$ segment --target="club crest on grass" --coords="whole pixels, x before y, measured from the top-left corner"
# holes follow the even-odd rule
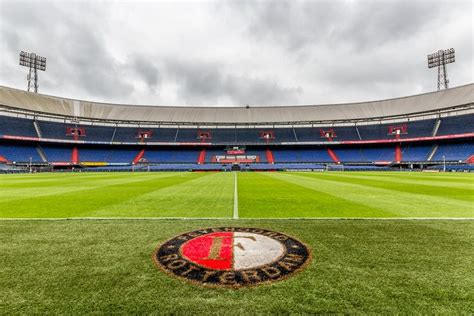
[[[235,227],[217,227],[197,230],[178,235],[159,246],[153,254],[153,260],[159,268],[170,274],[194,283],[207,286],[238,287],[250,286],[282,280],[301,270],[310,262],[311,253],[308,247],[297,239],[279,232],[257,228]]]

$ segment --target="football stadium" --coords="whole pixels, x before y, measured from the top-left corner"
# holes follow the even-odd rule
[[[147,105],[137,102],[101,102],[81,97],[70,97],[67,80],[45,77],[45,91],[38,92],[38,70],[45,71],[47,58],[21,50],[19,64],[29,68],[27,92],[10,83],[7,72],[0,69],[0,226],[0,314],[160,314],[184,315],[337,314],[472,314],[474,310],[474,118],[474,82],[448,86],[446,65],[454,61],[454,48],[428,55],[428,68],[438,67],[438,90],[407,89],[420,92],[373,100],[366,85],[367,101],[345,102],[343,84],[336,84],[344,101],[310,104],[219,106],[211,101],[203,105]],[[85,85],[101,68],[79,60],[81,67],[87,68],[87,76],[75,81]],[[0,3],[0,16],[15,16],[5,3]],[[52,66],[53,71],[71,66],[58,63]],[[135,70],[125,67],[124,75],[132,77]],[[0,35],[4,36],[7,23],[0,23]],[[212,90],[227,88],[211,81]],[[279,86],[271,84],[269,99]],[[56,35],[67,30],[64,22]],[[75,20],[74,29],[84,26]],[[188,77],[199,71],[192,67]],[[52,36],[50,46],[58,39]],[[80,15],[87,22],[90,16]]]
[[[225,313],[230,308],[234,313],[313,312],[464,312],[472,310],[472,264],[474,228],[474,184],[472,176],[474,153],[474,84],[440,91],[388,100],[349,104],[288,107],[195,108],[102,104],[37,94],[4,87],[0,88],[1,114],[0,118],[1,200],[2,269],[3,307],[5,312],[40,313],[53,311],[62,313],[105,312],[148,313],[161,310],[170,313],[207,312]],[[217,287],[206,288],[209,284],[190,284],[157,270],[149,256],[157,246],[176,235],[209,227],[267,229],[290,235],[307,244],[312,259],[301,272],[280,282],[271,278],[261,285],[245,288],[256,279],[229,289],[225,286],[228,279],[216,279]],[[197,241],[198,248],[207,243]]]

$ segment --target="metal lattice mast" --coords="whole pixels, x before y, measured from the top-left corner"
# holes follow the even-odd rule
[[[28,88],[28,92],[34,87],[34,92],[37,93],[39,85],[38,82],[38,70],[45,71],[46,69],[46,58],[35,54],[36,53],[28,53],[21,50],[19,64],[29,68],[29,72],[27,76]]]
[[[449,80],[447,74],[447,64],[455,62],[455,50],[452,48],[445,50],[439,50],[438,52],[431,54],[427,56],[428,60],[428,68],[438,67],[438,90],[441,90],[444,86],[444,90],[449,88]]]

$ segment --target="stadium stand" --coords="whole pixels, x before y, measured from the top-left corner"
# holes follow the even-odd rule
[[[181,163],[197,163],[198,158],[199,154],[199,150],[193,149],[171,149],[173,150],[165,149],[145,149],[144,159],[148,162],[157,163],[172,163],[176,162]]]
[[[438,131],[437,135],[447,135],[454,134],[469,133],[474,131],[474,114],[470,114],[468,115],[464,115],[449,117],[442,119]]]
[[[469,143],[448,143],[440,144],[437,151],[432,160],[435,161],[441,161],[445,160],[454,161],[463,161],[467,159],[474,154],[474,141]]]
[[[0,135],[19,135],[27,137],[37,137],[37,134],[33,124],[33,121],[29,119],[18,118],[6,116],[0,116]]]
[[[42,160],[38,153],[35,145],[25,144],[0,143],[0,156],[4,157],[7,161],[14,162],[29,162],[31,157],[32,162],[42,162]]]
[[[299,149],[290,148],[288,149],[274,149],[273,152],[275,162],[289,162],[293,163],[302,162],[332,162],[331,158],[328,154],[326,148]]]
[[[231,170],[233,164],[244,170],[322,169],[327,170],[378,170],[382,168],[423,166],[429,168],[446,161],[456,164],[472,165],[474,150],[474,83],[465,86],[408,97],[379,101],[348,104],[281,107],[238,107],[234,108],[210,107],[150,107],[107,104],[65,99],[36,94],[0,86],[0,162],[1,166],[26,163],[47,164],[105,171],[118,170]],[[229,146],[243,148],[241,153],[227,153]]]
[[[98,162],[121,163],[131,163],[136,156],[139,150],[135,148],[115,148],[79,147],[79,160],[82,162]]]
[[[72,148],[72,147],[61,146],[49,145],[42,145],[42,148],[46,156],[47,161],[50,162],[71,162]]]
[[[431,145],[424,145],[411,144],[404,146],[402,149],[402,159],[403,161],[412,162],[421,162],[426,161],[428,155],[433,146]]]

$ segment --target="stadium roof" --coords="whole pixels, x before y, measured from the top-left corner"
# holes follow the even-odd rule
[[[8,107],[25,110],[63,116],[104,120],[152,122],[195,124],[245,124],[314,122],[329,121],[366,120],[375,118],[392,117],[442,110],[474,103],[474,83],[449,89],[417,95],[384,100],[354,103],[296,106],[280,106],[220,107],[156,106],[113,104],[76,100],[28,92],[7,87],[0,86],[0,104]]]

